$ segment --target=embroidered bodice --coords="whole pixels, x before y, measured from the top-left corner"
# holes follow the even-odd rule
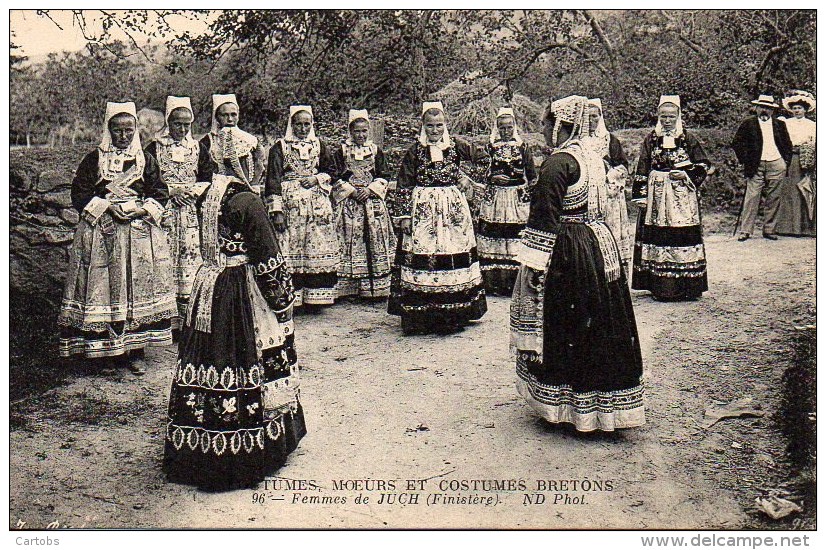
[[[519,185],[526,183],[526,160],[523,154],[523,147],[515,143],[501,142],[494,144],[489,144],[488,148],[490,156],[490,164],[487,175],[489,182],[491,177],[499,175],[505,175],[511,180],[507,183],[498,183],[490,182],[496,185],[504,185],[508,186]]]
[[[282,139],[279,142],[283,154],[284,164],[284,173],[285,179],[294,179],[311,176],[318,174],[318,169],[320,157],[320,146],[316,147],[311,147],[308,151],[307,158],[302,160],[300,151],[290,143]]]
[[[418,164],[417,177],[416,185],[424,187],[440,187],[456,185],[461,175],[460,170],[460,160],[455,147],[450,147],[443,152],[443,161],[433,162],[430,159],[429,149],[419,144],[416,152]]]
[[[167,184],[186,183],[193,183],[197,181],[200,149],[199,145],[196,141],[193,147],[187,147],[176,143],[164,144],[160,142],[156,142],[155,151],[160,170],[162,181]]]

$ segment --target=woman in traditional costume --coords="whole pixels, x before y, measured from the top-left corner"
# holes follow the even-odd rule
[[[512,107],[504,107],[499,109],[493,125],[487,151],[490,158],[485,184],[481,190],[477,239],[480,262],[487,293],[511,296],[518,268],[516,258],[520,241],[519,234],[527,222],[530,204],[530,186],[536,178],[536,172],[530,148],[520,137]]]
[[[269,153],[265,197],[281,248],[293,277],[296,290],[296,305],[313,306],[333,304],[336,298],[337,272],[340,260],[340,248],[330,196],[337,171],[333,153],[315,134],[312,109],[309,105],[291,106],[285,136],[273,145]]]
[[[201,149],[208,152],[214,165],[213,171],[218,174],[234,176],[260,194],[261,181],[264,171],[265,153],[257,137],[238,128],[239,106],[235,94],[213,94],[212,99],[212,120],[211,131],[200,140]]]
[[[601,157],[582,145],[581,138],[588,128],[587,97],[572,96],[554,102],[546,114],[543,133],[553,152],[543,163],[532,196],[531,209],[519,256],[520,266],[512,303],[512,346],[517,358],[517,389],[521,396],[546,420],[552,423],[571,423],[578,431],[609,430],[639,426],[644,423],[642,360],[634,315],[616,241],[604,221],[608,202],[604,164]]]
[[[464,192],[472,193],[472,183],[460,173],[460,161],[479,162],[485,154],[465,141],[452,139],[446,126],[444,109],[441,102],[425,102],[422,111],[423,122],[419,139],[406,153],[399,170],[396,203],[402,237],[397,251],[388,309],[389,313],[401,316],[402,330],[408,334],[422,331],[453,332],[470,321],[480,319],[487,309],[484,288],[470,210]]]
[[[168,96],[166,102],[165,125],[154,141],[145,150],[158,161],[161,179],[169,191],[170,199],[165,222],[167,228],[171,252],[178,313],[172,320],[172,331],[179,331],[186,311],[195,274],[201,262],[199,228],[195,202],[212,179],[213,165],[207,150],[201,148],[199,142],[192,137],[191,128],[194,117],[189,97]]]
[[[658,108],[658,121],[655,128],[643,141],[632,189],[632,200],[641,207],[636,230],[632,285],[633,290],[650,290],[654,299],[666,301],[695,299],[708,289],[706,260],[699,203],[699,189],[706,177],[711,164],[699,141],[694,135],[682,127],[680,96],[662,96]]]
[[[133,373],[144,374],[143,351],[146,346],[171,343],[171,319],[176,312],[169,249],[164,232],[160,225],[168,192],[159,175],[159,168],[153,156],[144,153],[137,130],[137,119],[134,103],[111,103],[107,104],[101,144],[83,158],[72,184],[71,199],[80,216],[70,254],[69,268],[58,323],[61,327],[60,356],[80,355],[90,358],[126,358]]]
[[[780,193],[780,203],[777,216],[776,233],[788,236],[816,236],[816,183],[814,167],[815,163],[816,123],[806,117],[806,113],[814,113],[817,102],[811,93],[800,90],[796,90],[789,93],[782,101],[783,107],[794,116],[784,120],[793,146],[793,155],[788,170],[788,177],[783,184]]]
[[[196,276],[189,308],[182,332],[169,403],[165,447],[164,469],[169,481],[195,485],[206,490],[223,490],[251,487],[280,468],[306,432],[303,412],[299,399],[299,379],[292,323],[293,286],[264,205],[257,193],[234,177],[216,175],[200,204],[202,264]]]
[[[391,220],[385,201],[388,186],[387,169],[383,152],[369,137],[370,131],[369,115],[366,110],[350,110],[348,118],[349,137],[335,153],[335,162],[341,172],[332,192],[335,209],[336,224],[341,246],[341,260],[338,270],[338,296],[354,295],[367,298],[387,297],[389,293],[391,264],[396,242]]]
[[[620,249],[621,261],[626,274],[630,276],[628,271],[633,254],[633,232],[630,224],[625,194],[625,190],[629,177],[628,167],[629,163],[619,140],[606,129],[600,98],[589,99],[589,128],[588,135],[582,138],[583,145],[590,148],[602,158],[606,166],[606,172],[608,192],[608,209],[606,213],[606,223],[611,230]]]

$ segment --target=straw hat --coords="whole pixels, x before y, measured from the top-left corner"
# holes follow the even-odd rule
[[[773,95],[760,94],[758,99],[751,102],[754,105],[772,108],[781,108],[775,101]]]

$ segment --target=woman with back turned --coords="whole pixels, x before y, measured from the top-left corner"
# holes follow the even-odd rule
[[[570,423],[579,431],[607,430],[639,426],[644,423],[642,361],[635,319],[616,241],[604,221],[608,201],[605,168],[601,156],[583,146],[581,140],[588,127],[587,97],[571,96],[554,102],[545,116],[543,133],[553,152],[543,163],[532,195],[531,210],[519,257],[520,267],[512,302],[512,347],[517,359],[517,390],[537,413],[550,423]]]

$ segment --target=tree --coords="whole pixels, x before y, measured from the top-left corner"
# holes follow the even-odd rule
[[[757,93],[781,94],[789,88],[815,89],[816,12],[812,10],[629,10],[599,11],[573,10],[230,10],[215,12],[187,10],[72,11],[90,44],[84,62],[101,63],[103,74],[120,76],[103,91],[90,66],[64,67],[64,84],[84,98],[119,95],[160,108],[165,92],[193,96],[200,121],[208,119],[210,92],[237,92],[244,124],[261,133],[281,132],[290,103],[313,103],[318,120],[337,120],[347,108],[356,107],[392,113],[410,113],[414,106],[455,80],[485,84],[472,87],[481,97],[504,89],[508,101],[517,91],[539,102],[571,93],[604,98],[608,122],[615,127],[650,126],[659,94],[676,93],[683,97],[686,119],[693,126],[727,126],[742,115],[750,99]],[[179,16],[202,22],[205,32],[178,31],[171,22]],[[146,35],[165,42],[165,46],[145,44]],[[102,21],[102,30],[95,30],[87,17]],[[126,35],[125,43],[112,42],[113,36]],[[58,105],[53,108],[65,114],[70,106]],[[83,117],[75,108],[68,118]]]

